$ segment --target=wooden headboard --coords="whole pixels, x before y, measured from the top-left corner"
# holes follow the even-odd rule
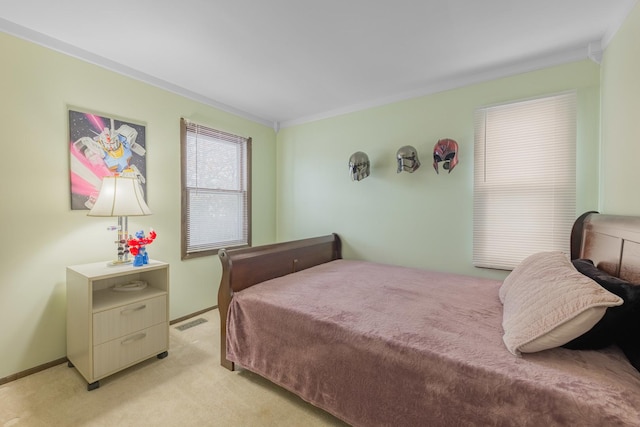
[[[640,217],[599,214],[595,212],[588,212],[577,219],[572,230],[571,245],[571,259],[584,258],[592,260],[598,268],[608,273],[634,283],[640,284]]]
[[[341,258],[341,241],[336,233],[331,235],[254,247],[232,250],[220,249],[219,256],[223,270],[218,293],[218,307],[220,315],[221,337],[221,365],[231,370],[235,369],[233,363],[226,359],[226,326],[227,314],[233,293],[237,292],[259,283],[337,259]]]

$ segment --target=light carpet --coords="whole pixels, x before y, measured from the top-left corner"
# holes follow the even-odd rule
[[[308,404],[289,392],[250,372],[241,370],[232,373],[219,365],[219,315],[216,309],[197,316],[208,321],[181,331],[175,328],[194,319],[189,319],[171,326],[169,356],[163,360],[152,358],[100,381],[100,388],[87,392],[87,383],[77,371],[64,363],[0,386],[0,422],[3,427],[16,426],[179,426],[276,426],[280,427],[317,426],[347,426],[343,422]]]

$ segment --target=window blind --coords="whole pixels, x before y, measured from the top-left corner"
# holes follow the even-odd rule
[[[570,231],[575,219],[576,199],[576,94],[572,92],[547,97],[478,109],[475,114],[473,261],[475,266],[511,270],[526,257],[536,252],[557,250],[568,252],[570,243]]]
[[[250,244],[250,208],[249,185],[250,139],[220,131],[183,119],[183,235],[183,257],[195,254],[207,254],[220,248],[236,247]]]

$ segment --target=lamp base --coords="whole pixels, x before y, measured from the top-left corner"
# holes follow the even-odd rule
[[[107,264],[109,266],[115,266],[125,264],[129,264],[133,261],[129,258],[129,247],[127,241],[130,237],[128,233],[128,218],[125,216],[118,216],[118,224],[116,228],[117,232],[117,239],[115,242],[117,246],[117,250],[118,258],[112,261]]]

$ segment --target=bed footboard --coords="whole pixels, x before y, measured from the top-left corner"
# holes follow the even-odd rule
[[[221,249],[219,255],[223,270],[218,293],[218,305],[220,316],[220,325],[221,365],[230,370],[234,370],[234,363],[226,359],[226,326],[228,309],[234,292],[240,291],[256,284],[337,259],[341,259],[341,242],[339,236],[335,233],[330,235],[256,247],[231,250]]]

